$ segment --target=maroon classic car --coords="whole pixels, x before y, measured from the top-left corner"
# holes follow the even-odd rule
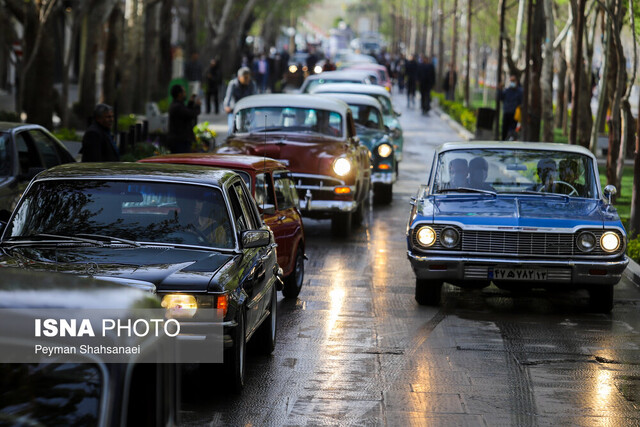
[[[364,204],[369,194],[371,175],[369,152],[356,136],[355,123],[348,105],[339,100],[303,94],[272,94],[251,96],[243,99],[236,104],[234,111],[235,116],[234,133],[227,139],[226,144],[218,148],[219,153],[247,154],[277,159],[284,163],[292,173],[300,199],[301,212],[305,216],[318,219],[331,218],[333,235],[344,237],[350,235],[352,223],[359,226],[363,218]]]
[[[244,155],[204,154],[173,154],[144,159],[139,162],[156,163],[187,164],[231,169],[240,175],[250,189],[265,222],[273,231],[277,245],[277,260],[284,273],[284,282],[283,295],[288,298],[296,298],[300,292],[304,278],[305,241],[303,224],[298,207],[298,196],[290,173],[282,163],[268,158]]]

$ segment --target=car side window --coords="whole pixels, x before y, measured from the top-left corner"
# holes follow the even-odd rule
[[[9,134],[0,134],[0,176],[10,176],[12,173],[12,153],[10,141]]]
[[[282,172],[274,174],[274,184],[278,209],[283,210],[292,208],[298,206],[298,196],[293,181],[288,172]]]
[[[30,168],[43,168],[42,162],[34,144],[30,138],[26,137],[24,132],[15,135],[14,138],[16,143],[18,154],[18,159],[20,166],[20,174],[27,174]]]
[[[256,229],[260,227],[260,222],[256,216],[256,212],[252,204],[250,196],[245,187],[239,183],[235,183],[233,187],[238,196],[239,201],[245,218],[246,218],[246,224],[249,229]]]
[[[234,188],[236,186],[231,186],[228,193],[232,210],[232,214],[236,229],[239,233],[249,229],[249,227],[240,203],[240,200]]]
[[[256,204],[260,207],[267,205],[270,205],[275,207],[275,203],[271,178],[271,174],[267,173],[261,173],[256,175],[256,181],[255,198]]]
[[[54,142],[47,137],[44,133],[38,130],[30,130],[28,132],[30,137],[31,137],[44,161],[46,168],[50,168],[62,163],[60,157],[59,157],[57,148]]]

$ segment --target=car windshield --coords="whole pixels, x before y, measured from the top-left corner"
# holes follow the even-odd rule
[[[275,107],[257,107],[248,108],[238,111],[235,117],[236,131],[240,133],[279,132],[315,133],[333,137],[342,137],[343,133],[342,116],[337,112],[313,108]]]
[[[384,115],[391,115],[393,112],[391,101],[387,96],[381,95],[375,95],[375,98],[382,104],[383,110],[384,111],[382,111]]]
[[[435,179],[433,189],[435,193],[460,192],[482,192],[536,194],[545,195],[550,193],[585,198],[595,198],[598,194],[596,177],[593,168],[592,158],[578,153],[559,151],[515,149],[466,149],[442,152],[437,159]]]
[[[231,229],[225,200],[220,190],[206,186],[147,181],[65,180],[49,180],[35,183],[22,200],[12,221],[8,226],[6,235],[12,240],[22,240],[44,234],[73,237],[88,234],[100,235],[140,242],[178,244],[232,249],[235,242]]]
[[[8,133],[0,133],[0,177],[5,177],[11,175],[11,149],[10,138]]]
[[[377,129],[381,129],[382,125],[382,118],[378,109],[374,107],[369,105],[365,105],[349,104],[350,109],[351,108],[354,119],[357,124],[370,128]]]

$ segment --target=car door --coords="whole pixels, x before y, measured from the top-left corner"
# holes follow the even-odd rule
[[[299,212],[297,208],[299,202],[297,193],[293,180],[289,171],[276,171],[273,176],[276,199],[279,227],[277,239],[279,252],[278,262],[283,269],[286,276],[293,270],[299,240],[301,239],[302,233],[302,220]],[[285,253],[281,262],[280,255],[281,240],[282,242],[282,252]]]
[[[273,232],[277,246],[277,260],[279,265],[284,269],[286,268],[284,262],[289,261],[289,251],[287,248],[287,242],[281,226],[282,224],[283,214],[276,205],[272,177],[271,173],[256,173],[255,192],[255,198],[258,208],[263,209],[262,218],[264,222]]]
[[[39,129],[32,129],[28,131],[29,138],[31,138],[40,154],[46,168],[50,168],[60,164],[74,162],[73,158],[60,143],[44,132]]]

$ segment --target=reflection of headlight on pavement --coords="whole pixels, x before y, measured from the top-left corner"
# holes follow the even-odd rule
[[[333,168],[334,172],[339,176],[344,176],[348,174],[351,170],[351,164],[349,160],[345,158],[338,158],[334,163]]]
[[[381,144],[378,148],[377,150],[379,155],[384,158],[388,157],[392,154],[393,150],[391,146],[388,144]]]
[[[419,243],[423,246],[428,247],[432,246],[435,242],[436,238],[436,234],[432,227],[424,226],[417,230],[417,235],[416,235],[418,243]]]
[[[161,306],[167,310],[167,314],[169,318],[191,318],[196,314],[197,306],[196,298],[192,295],[180,294],[167,294],[162,299]]]
[[[298,69],[296,65],[290,65],[289,68],[289,72],[293,74],[295,74],[296,73]]]
[[[314,67],[314,72],[315,74],[319,74],[322,73],[323,70],[321,66],[318,65]]]
[[[620,238],[616,233],[612,232],[605,232],[602,236],[600,240],[601,247],[607,252],[614,252],[619,248],[620,244]]]

